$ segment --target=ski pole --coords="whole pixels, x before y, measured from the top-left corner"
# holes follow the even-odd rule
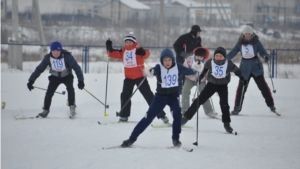
[[[125,103],[119,112],[116,112],[116,116],[120,116],[120,112],[122,112],[122,111],[129,102],[133,96],[139,88],[143,83],[145,81],[146,77],[146,75],[134,91],[130,97]]]
[[[34,86],[33,87],[38,89],[47,91],[47,89],[42,88]],[[65,91],[60,92],[62,93],[58,92],[53,92],[55,93],[65,95]]]
[[[272,75],[271,77],[271,71],[269,63],[267,62],[268,67],[271,80],[273,89],[273,93],[276,93],[276,91],[274,87]]]
[[[107,63],[106,78],[106,84],[105,99],[105,105],[108,105],[107,104],[107,94],[108,80],[108,75],[109,65],[109,61],[110,59],[108,55]],[[105,106],[104,117],[108,116],[108,114],[106,112],[106,108],[108,107]]]
[[[199,87],[199,79],[198,77],[197,84],[197,90],[196,88],[197,94],[197,114],[196,127],[197,127],[196,132],[196,141],[197,142],[193,143],[193,145],[198,146],[198,116],[199,112],[198,114],[199,104],[199,97],[198,99],[199,93],[199,89],[198,91]],[[199,74],[198,75],[199,77]]]
[[[109,105],[107,105],[102,102],[92,94],[86,89],[84,87],[84,90],[88,93],[98,101],[107,108],[109,108]]]
[[[243,85],[242,90],[242,92],[239,105],[239,111],[241,111],[241,107],[243,98],[244,96],[245,86],[246,85],[242,84]]]

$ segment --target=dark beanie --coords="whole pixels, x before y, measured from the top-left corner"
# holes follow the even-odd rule
[[[50,46],[50,51],[57,50],[61,51],[62,50],[62,46],[60,42],[56,41],[54,42],[52,42]]]
[[[216,49],[214,53],[214,55],[215,57],[215,54],[220,53],[226,58],[226,49],[223,48],[223,47],[220,47],[216,48]]]
[[[195,51],[195,55],[198,56],[205,57],[206,55],[206,50],[205,50],[202,48],[197,48]]]
[[[201,32],[200,26],[196,25],[193,25],[191,28],[191,29],[190,33],[195,36],[197,35],[197,32]]]

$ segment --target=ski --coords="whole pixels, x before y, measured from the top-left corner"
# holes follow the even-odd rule
[[[167,124],[157,125],[152,125],[154,124],[150,125],[154,128],[168,128],[172,127],[172,124],[168,123]],[[180,127],[182,128],[193,129],[193,127],[192,126],[188,126],[184,125]]]
[[[116,146],[109,147],[105,147],[101,148],[104,150],[119,149],[131,148],[135,148],[150,149],[156,149],[154,148],[156,147],[151,147],[151,148],[139,146],[134,145],[127,147],[123,147],[120,145]],[[193,150],[192,148],[180,147],[175,146],[172,146],[168,147],[165,148],[169,149],[181,149],[188,152],[192,152]],[[158,147],[155,148],[159,149],[163,149],[159,147]]]
[[[107,122],[101,123],[99,120],[98,123],[100,125],[114,124],[132,124],[137,123],[137,121],[133,121],[121,122],[118,121],[114,122]]]
[[[271,112],[275,113],[277,116],[281,116],[282,115],[275,110]]]
[[[23,116],[25,117],[18,117],[14,116],[15,119],[17,120],[21,120],[34,119],[38,118],[38,116],[27,117]]]
[[[235,131],[231,131],[233,132],[226,132],[226,133],[235,135],[239,134]]]

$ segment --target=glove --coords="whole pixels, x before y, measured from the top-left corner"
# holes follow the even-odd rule
[[[34,89],[33,85],[34,81],[30,81],[29,79],[29,83],[28,81],[27,86],[30,91]]]
[[[145,49],[144,49],[141,47],[137,49],[135,54],[137,55],[144,56],[145,56],[146,53]]]
[[[268,55],[269,54],[265,55],[264,59],[266,63],[270,60],[270,56]]]
[[[244,77],[240,77],[240,83],[242,83],[245,87],[248,83],[249,82],[245,79],[244,78]]]
[[[203,67],[203,63],[199,61],[197,64],[197,62],[193,63],[192,68],[194,70],[198,72],[201,72]]]
[[[78,87],[81,91],[83,89],[85,85],[83,81],[78,81]]]
[[[109,38],[106,42],[106,47],[107,51],[112,52],[113,52],[112,44],[113,44],[111,40]]]
[[[153,77],[154,75],[154,71],[152,67],[145,67],[144,70],[144,74],[148,77]]]

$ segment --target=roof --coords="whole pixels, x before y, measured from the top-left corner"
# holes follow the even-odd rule
[[[127,6],[133,9],[149,10],[151,9],[150,7],[136,0],[120,0],[121,2],[122,3]]]

